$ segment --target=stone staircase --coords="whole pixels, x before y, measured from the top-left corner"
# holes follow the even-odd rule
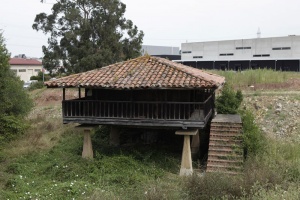
[[[207,167],[206,172],[218,172],[230,174],[237,174],[241,173],[243,164],[243,160],[242,133],[242,124],[241,119],[239,115],[218,115],[211,121],[210,135],[208,156]]]

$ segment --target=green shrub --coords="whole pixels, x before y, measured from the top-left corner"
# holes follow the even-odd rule
[[[220,96],[217,98],[216,103],[217,112],[221,114],[236,114],[240,105],[243,100],[243,96],[241,91],[239,91],[235,92],[233,88],[230,85],[226,84],[225,85]]]
[[[51,76],[48,74],[43,74],[43,72],[39,72],[37,76],[32,76],[31,75],[30,80],[39,80],[37,81],[42,82],[44,81],[42,80],[47,81],[51,79]],[[43,78],[44,75],[44,80]]]
[[[28,89],[30,91],[43,88],[44,86],[43,82],[37,81],[39,82],[32,83]]]
[[[0,143],[9,141],[13,139],[24,132],[26,130],[27,126],[23,121],[22,119],[14,116],[0,115]]]
[[[266,146],[266,139],[263,134],[259,127],[255,124],[255,119],[253,115],[250,111],[246,110],[240,110],[239,113],[241,115],[243,126],[243,142],[245,151],[245,155],[257,155],[258,153],[262,153],[264,149]]]

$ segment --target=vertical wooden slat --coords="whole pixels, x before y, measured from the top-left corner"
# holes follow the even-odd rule
[[[65,101],[65,88],[63,88],[63,101]]]
[[[180,104],[178,104],[179,110],[178,108],[179,112],[179,116],[178,119],[181,119],[181,109]]]

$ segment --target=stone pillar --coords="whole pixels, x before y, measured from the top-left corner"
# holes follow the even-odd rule
[[[193,171],[192,162],[191,152],[190,141],[190,137],[191,135],[195,135],[198,133],[198,129],[194,130],[184,130],[176,131],[175,134],[178,135],[184,135],[184,139],[182,156],[180,174],[180,176],[185,176],[192,175]]]
[[[115,126],[111,126],[110,135],[110,145],[115,146],[119,146],[120,144],[120,133],[119,129]]]
[[[197,134],[192,136],[191,151],[192,157],[195,158],[196,158],[199,152],[200,143],[200,139],[198,138],[200,138],[199,134],[200,136],[199,130]]]
[[[84,140],[83,145],[82,158],[91,159],[93,159],[93,152],[92,147],[91,136],[90,131],[91,133],[91,129],[87,128],[85,128],[84,131]]]

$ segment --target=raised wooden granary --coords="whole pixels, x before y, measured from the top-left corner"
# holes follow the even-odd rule
[[[193,68],[161,58],[148,56],[144,56],[97,69],[72,75],[44,83],[49,88],[63,88],[63,94],[62,108],[63,118],[63,123],[76,123],[88,125],[92,124],[101,125],[135,126],[142,127],[170,128],[179,130],[186,129],[203,129],[214,114],[214,107],[215,91],[224,84],[225,78],[217,75]],[[65,99],[65,88],[78,88],[79,93],[77,98],[69,100]],[[84,89],[84,95],[80,93]]]
[[[63,110],[63,123],[94,124],[128,125],[132,126],[161,127],[196,128],[203,128],[213,113],[214,107],[214,91],[224,83],[224,78],[204,71],[186,66],[161,58],[146,56],[138,58],[118,63],[94,70],[73,75],[50,81],[44,84],[49,88],[76,88],[85,88],[85,95],[78,94],[78,98],[70,100],[65,100],[65,94],[62,101]]]

